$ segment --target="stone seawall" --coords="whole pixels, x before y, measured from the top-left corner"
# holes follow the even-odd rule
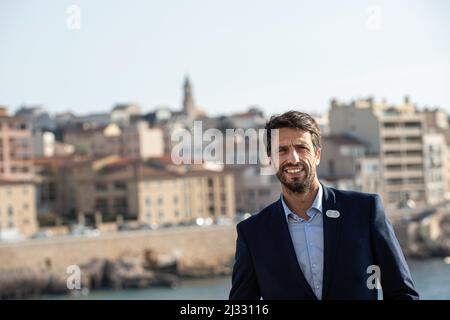
[[[126,256],[140,256],[148,250],[161,257],[168,256],[176,257],[180,263],[180,267],[185,270],[194,269],[199,267],[212,268],[219,266],[228,265],[233,261],[236,241],[235,225],[230,226],[188,227],[182,227],[145,231],[124,232],[105,234],[95,237],[59,237],[3,244],[0,245],[0,271],[23,269],[49,269],[55,272],[65,272],[68,266],[84,264],[95,259],[105,259],[114,260]]]

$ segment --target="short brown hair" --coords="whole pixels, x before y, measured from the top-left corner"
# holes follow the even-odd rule
[[[313,145],[316,151],[321,148],[321,136],[319,127],[317,123],[313,117],[306,113],[291,110],[280,115],[276,115],[272,116],[265,126],[266,132],[266,139],[267,143],[266,145],[267,155],[271,157],[271,129],[290,128],[295,128],[310,132]]]

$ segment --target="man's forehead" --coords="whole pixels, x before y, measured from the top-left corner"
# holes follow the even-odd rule
[[[311,136],[309,131],[299,129],[283,128],[279,130],[279,142],[281,146],[281,144],[302,143],[310,143],[311,141]]]

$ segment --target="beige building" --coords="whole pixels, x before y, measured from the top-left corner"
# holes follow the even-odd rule
[[[75,215],[75,186],[73,183],[73,171],[71,168],[86,162],[91,158],[80,156],[56,156],[54,157],[40,157],[34,159],[34,164],[36,175],[36,200],[38,219],[41,226],[59,224],[67,222],[67,218],[71,214]]]
[[[443,150],[446,146],[441,144],[443,140],[434,136],[429,136],[431,130],[427,125],[425,112],[419,112],[414,104],[406,97],[403,104],[392,106],[385,102],[377,103],[372,98],[354,101],[350,104],[341,104],[335,100],[331,101],[330,120],[330,129],[332,134],[348,134],[365,142],[368,155],[377,155],[380,161],[379,174],[381,192],[385,201],[390,204],[400,204],[408,200],[413,200],[417,203],[423,203],[432,204],[444,199],[440,196],[445,195],[447,188],[447,182],[446,154]],[[439,172],[443,178],[440,182],[431,177],[428,163],[432,153],[434,158],[441,157],[439,167],[433,167],[433,178]]]
[[[8,116],[6,108],[0,107],[0,178],[7,179],[29,180],[33,178],[33,169],[32,156],[33,152],[32,135],[28,122],[24,119],[20,117],[14,117]]]
[[[175,224],[186,222],[191,222],[200,217],[205,218],[209,217],[215,220],[219,218],[233,218],[235,214],[234,179],[232,174],[207,170],[199,168],[171,167],[166,161],[149,163],[131,158],[123,158],[111,156],[100,160],[88,161],[76,165],[72,165],[67,176],[71,179],[66,183],[66,188],[71,188],[74,196],[73,207],[66,210],[66,214],[85,215],[87,220],[94,220],[95,213],[101,212],[102,222],[113,222],[118,220],[131,221],[137,221],[154,225]]]
[[[71,128],[65,131],[64,136],[64,142],[75,146],[76,151],[79,154],[97,157],[103,157],[111,155],[116,155],[126,157],[146,158],[162,156],[164,151],[164,143],[162,130],[158,128],[149,128],[148,123],[144,122],[137,122],[121,129],[117,124],[113,123],[100,127],[93,127],[85,126],[78,128]]]
[[[77,127],[68,128],[64,132],[64,142],[73,145],[78,154],[97,156],[114,155],[112,154],[119,155],[122,153],[121,144],[121,139],[122,131],[117,124],[114,123],[99,127],[92,126],[88,124],[84,124]]]
[[[36,232],[37,228],[35,198],[35,185],[28,181],[22,181],[0,180],[0,240],[11,238],[15,238],[21,235],[29,236]]]
[[[34,233],[37,229],[35,196],[34,173],[32,157],[33,148],[31,131],[29,122],[24,118],[18,116],[12,117],[8,115],[6,108],[0,107],[0,240],[5,239],[11,239],[23,236],[28,236]]]
[[[123,128],[122,139],[123,151],[121,156],[140,158],[161,157],[164,153],[164,142],[163,131],[159,128],[149,128],[148,122],[140,121],[133,125]]]

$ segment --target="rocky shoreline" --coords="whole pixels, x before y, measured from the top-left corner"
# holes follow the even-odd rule
[[[102,259],[95,259],[79,266],[80,274],[78,284],[73,275],[65,270],[57,272],[47,269],[24,269],[0,272],[0,299],[30,299],[46,294],[77,294],[81,292],[88,292],[101,289],[117,290],[131,288],[170,287],[177,287],[182,279],[230,275],[232,267],[228,264],[220,265],[210,265],[203,263],[196,263],[196,265],[186,265],[174,258],[161,260],[148,251],[141,256],[124,256],[116,260]]]

